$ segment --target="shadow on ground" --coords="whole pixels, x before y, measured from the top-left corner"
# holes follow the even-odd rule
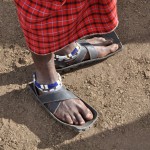
[[[0,110],[0,118],[11,120],[18,124],[22,124],[24,125],[39,138],[41,142],[39,143],[38,148],[51,148],[57,145],[62,143],[66,140],[70,140],[78,134],[60,125],[51,118],[49,116],[38,103],[36,103],[30,93],[28,88],[21,90],[15,90],[4,95],[0,96],[1,101]],[[147,115],[140,118],[140,119],[126,125],[121,126],[116,128],[112,130],[107,130],[103,132],[99,133],[88,138],[82,139],[78,141],[72,142],[69,144],[64,144],[57,149],[65,150],[68,149],[75,150],[79,149],[88,150],[94,149],[95,150],[149,150],[150,146],[150,141],[147,139],[150,139],[150,114]],[[24,95],[29,95],[28,97],[24,97]]]
[[[71,139],[78,134],[74,132],[70,132],[69,130],[57,123],[52,119],[49,116],[38,103],[37,104],[29,91],[28,87],[22,90],[15,90],[4,95],[0,96],[1,103],[0,108],[0,118],[11,120],[18,124],[22,124],[24,125],[39,138],[41,142],[38,146],[40,148],[45,148],[54,146],[63,142],[66,140]],[[23,96],[25,95],[29,95],[27,97]]]
[[[150,114],[146,114],[148,115],[142,117],[138,120],[129,124],[121,126],[116,128],[111,131],[110,130],[106,130],[106,131],[95,135],[85,139],[80,140],[75,142],[71,142],[70,144],[65,145],[59,148],[62,150],[64,149],[64,150],[68,149],[75,150],[79,149],[94,150],[149,150],[150,148],[150,140],[150,132],[149,134],[150,128]]]
[[[35,99],[29,91],[28,87],[24,88],[26,89],[15,90],[8,92],[0,97],[1,102],[0,103],[0,118],[11,120],[20,125],[24,125],[40,139],[40,144],[39,142],[38,148],[52,148],[64,150],[69,149],[74,150],[78,149],[89,150],[93,149],[96,150],[149,150],[150,146],[150,141],[147,139],[150,139],[150,114],[143,116],[137,120],[128,124],[117,127],[115,129],[102,132],[98,124],[96,124],[95,129],[99,130],[100,133],[97,133],[96,135],[73,142],[69,144],[65,144],[64,141],[73,139],[78,134],[73,131],[69,130],[65,127],[62,126],[56,122],[51,118],[49,116],[46,111],[44,111],[42,107],[35,101]],[[24,78],[20,72],[24,72],[27,76],[31,76],[29,72],[32,72],[33,67],[31,64],[30,66],[17,68],[14,71],[2,74],[0,74],[0,78],[1,82],[0,86],[14,84],[18,84],[20,85],[30,81],[32,79],[27,79],[27,81],[24,81]],[[56,148],[55,146],[59,145],[59,144],[63,143],[61,147]],[[12,78],[14,79],[12,82]]]
[[[28,88],[18,90],[14,90],[5,94],[0,97],[1,102],[0,105],[0,118],[12,120],[18,124],[22,124],[26,126],[32,132],[37,135],[41,142],[39,143],[38,148],[50,148],[62,143],[66,140],[71,139],[77,135],[76,133],[65,128],[60,125],[53,120],[49,116],[34,100],[30,93]],[[135,121],[126,125],[120,127],[116,127],[113,131],[109,130],[99,133],[88,138],[83,139],[61,146],[60,145],[60,149],[69,149],[73,150],[80,149],[92,150],[90,149],[99,150],[150,150],[150,132],[150,114],[145,115]],[[149,42],[150,28],[149,24],[150,22],[149,18],[150,10],[150,1],[148,0],[138,1],[134,2],[134,0],[131,1],[127,0],[125,1],[118,1],[119,5],[119,11],[120,25],[118,29],[118,33],[123,43],[136,42],[142,43],[145,42]],[[17,44],[24,48],[24,44],[25,46],[23,35],[19,26],[15,10],[15,7],[12,2],[0,0],[0,22],[0,41],[0,45],[11,44]],[[17,68],[10,72],[0,74],[0,86],[15,84],[21,85],[30,81],[31,81],[31,74],[33,69],[33,65],[28,65],[30,66]]]
[[[13,69],[14,70],[7,73],[0,73],[0,86],[3,86],[12,84],[16,84],[21,85],[29,82],[32,81],[32,76],[34,67],[32,66],[34,65],[27,65],[29,66],[24,66],[17,68],[17,67]]]

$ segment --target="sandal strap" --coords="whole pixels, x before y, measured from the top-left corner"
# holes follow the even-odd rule
[[[80,53],[73,61],[74,64],[80,63],[84,60],[87,53],[87,49],[85,47],[81,46],[80,47],[80,51],[81,49]]]
[[[68,62],[66,61],[70,61],[71,58],[71,60],[76,58],[79,54],[80,52],[80,48],[78,42],[77,45],[75,49],[70,53],[66,55],[60,56],[62,55],[55,55],[55,60],[63,62],[62,61]]]
[[[87,42],[85,41],[87,40],[79,40],[77,41],[79,48],[77,48],[81,51],[72,59],[71,58],[67,60],[61,61],[59,61],[61,60],[57,58],[62,56],[60,56],[56,55],[56,59],[55,62],[56,66],[59,66],[59,68],[64,68],[70,65],[70,64],[67,63],[71,60],[72,61],[74,61],[71,63],[76,64],[80,63],[86,58],[84,57],[88,54],[86,53],[89,53],[90,59],[90,60],[98,58],[98,52],[93,45]],[[65,55],[64,57],[66,57]]]
[[[77,98],[73,93],[69,91],[64,87],[63,87],[57,91],[46,93],[48,94],[45,94],[38,96],[38,98],[41,102],[41,103],[45,105],[46,104],[50,104],[48,107],[49,111],[54,114],[56,112],[60,105],[62,101],[67,100],[77,99]]]
[[[36,87],[34,83],[33,82],[33,87],[35,94],[40,102],[47,107],[47,108],[50,112],[54,114],[57,110],[58,109],[61,102],[65,100],[70,100],[79,98],[77,97],[70,91],[63,86],[58,90],[57,91],[49,92],[44,93],[46,94],[41,95],[37,94],[40,92],[38,92],[38,88]],[[51,104],[47,106],[46,104]]]
[[[90,58],[90,60],[98,58],[98,52],[93,45],[88,42],[85,40],[79,40],[79,42],[81,46],[86,48],[89,54]]]
[[[55,114],[55,113],[59,107],[61,103],[60,101],[58,102],[51,102],[51,103],[48,107],[49,111],[54,114]]]
[[[78,42],[78,48],[79,52],[74,59],[71,59],[72,62],[73,60],[73,64],[75,64],[79,63],[83,61],[87,53],[87,49],[83,46],[81,46]],[[60,67],[61,68],[67,67],[69,64],[68,65],[69,60],[67,61],[59,61],[57,58],[55,61],[55,65]]]
[[[63,86],[57,91],[51,92],[45,93],[47,94],[40,95],[38,96],[40,101],[44,104],[46,104],[54,102],[58,102],[66,100],[76,99],[77,98],[73,93],[68,90]]]

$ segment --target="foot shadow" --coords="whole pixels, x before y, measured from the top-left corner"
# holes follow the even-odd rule
[[[18,124],[24,125],[40,139],[40,143],[38,144],[38,148],[51,148],[67,140],[71,139],[77,135],[77,133],[71,130],[69,130],[65,127],[61,125],[51,118],[48,114],[35,100],[36,99],[32,97],[32,93],[30,92],[28,87],[24,88],[26,89],[17,90],[7,93],[1,96],[0,97],[0,118],[11,120]]]
[[[12,120],[18,124],[22,124],[26,126],[29,130],[39,137],[40,141],[41,141],[38,146],[39,148],[43,148],[52,147],[65,141],[65,140],[72,139],[75,135],[76,137],[77,133],[71,130],[69,130],[52,119],[44,109],[35,100],[35,98],[30,91],[28,86],[27,86],[23,89],[22,87],[18,86],[19,90],[13,90],[12,92],[8,92],[0,97],[0,118],[2,118]],[[11,84],[16,84],[20,85],[25,84],[31,81],[32,81],[33,65],[28,65],[30,66],[23,66],[19,68],[15,68],[13,71],[6,73],[0,73],[0,86],[7,86],[7,85],[11,86]]]
[[[15,70],[5,73],[0,73],[0,86],[3,86],[12,84],[16,84],[21,85],[29,82],[32,81],[32,76],[34,68],[33,65],[27,65],[29,66],[24,66],[17,68],[17,67],[13,69]]]
[[[103,132],[99,133],[87,138],[79,140],[79,141],[69,143],[69,144],[61,146],[60,149],[61,150],[65,150],[69,149],[74,150],[80,149],[85,150],[127,150],[149,150],[150,148],[150,114],[148,114],[131,123],[121,126],[114,128],[116,129],[111,130],[107,130]]]

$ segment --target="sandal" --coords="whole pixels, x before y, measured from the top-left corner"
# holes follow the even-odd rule
[[[82,100],[86,107],[90,109],[93,114],[93,119],[89,121],[82,125],[73,125],[66,123],[62,121],[56,117],[55,117],[54,113],[56,112],[59,107],[60,103],[65,100],[68,100],[80,98],[76,96],[70,91],[63,86],[60,79],[56,82],[52,84],[47,85],[43,85],[39,84],[36,80],[35,76],[34,74],[33,82],[29,84],[30,88],[32,92],[36,98],[40,103],[54,119],[63,125],[64,125],[72,129],[73,129],[78,132],[86,131],[87,129],[91,128],[97,119],[98,117],[97,111],[85,102]],[[40,95],[39,92],[39,90],[43,91],[48,93]],[[45,105],[49,103],[51,103],[51,105],[49,106]],[[46,92],[48,91],[50,91],[50,92]]]
[[[68,55],[63,56],[55,55],[55,62],[56,68],[59,73],[63,72],[67,72],[71,70],[72,69],[74,69],[84,65],[90,64],[96,62],[100,62],[112,56],[118,52],[122,50],[122,44],[119,39],[116,33],[115,32],[111,32],[111,33],[103,35],[98,34],[96,35],[89,36],[83,39],[77,41],[77,47]],[[118,50],[107,55],[103,57],[99,58],[98,59],[98,54],[94,47],[94,46],[98,46],[101,44],[91,44],[87,42],[86,43],[86,39],[92,38],[93,37],[102,37],[106,39],[113,39],[113,42],[119,45],[119,46]],[[89,53],[90,59],[84,61],[84,59],[87,53]],[[73,62],[74,63],[70,65],[69,60],[71,59]]]

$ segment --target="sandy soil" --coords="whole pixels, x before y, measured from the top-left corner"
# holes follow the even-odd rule
[[[84,150],[150,150],[150,0],[129,0],[119,1],[118,4],[120,23],[117,33],[119,34],[121,40],[124,44],[124,50],[120,53],[103,62],[88,68],[81,69],[74,72],[63,75],[63,81],[65,85],[96,108],[100,115],[99,119],[93,128],[87,132],[78,134],[62,126],[53,120],[34,99],[27,86],[27,84],[32,78],[33,67],[29,52],[26,49],[24,39],[18,23],[14,4],[9,0],[0,1],[0,150],[57,150],[68,150],[66,149],[75,150],[79,149]]]

